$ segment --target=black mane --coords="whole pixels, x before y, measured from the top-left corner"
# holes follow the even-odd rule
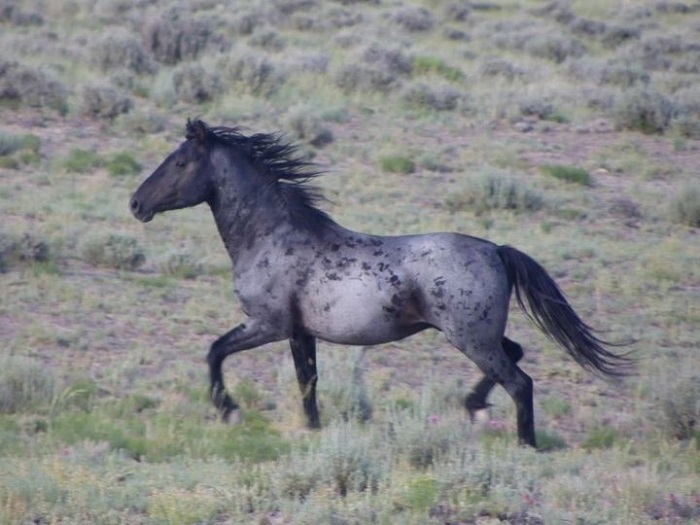
[[[242,134],[239,127],[210,127],[201,120],[187,122],[186,139],[195,138],[204,130],[204,140],[212,141],[243,153],[255,165],[259,167],[266,178],[266,184],[260,188],[260,196],[268,197],[272,196],[281,208],[287,210],[294,224],[311,232],[318,233],[335,224],[332,218],[324,211],[317,207],[317,204],[326,200],[320,189],[308,183],[324,173],[316,170],[314,164],[302,159],[298,153],[298,146],[286,141],[281,133],[259,133],[248,136]]]

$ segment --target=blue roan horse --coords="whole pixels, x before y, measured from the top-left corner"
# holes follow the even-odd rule
[[[226,356],[279,340],[289,339],[309,427],[318,427],[316,349],[316,339],[350,345],[372,345],[398,340],[432,327],[444,333],[448,341],[478,365],[484,376],[464,402],[470,413],[487,406],[487,395],[496,384],[502,385],[516,403],[519,441],[535,447],[532,380],[516,365],[523,354],[522,347],[504,336],[511,292],[536,325],[560,345],[584,368],[610,376],[624,375],[633,364],[629,356],[613,354],[572,309],[551,277],[536,261],[514,248],[455,233],[397,236],[378,236],[346,230],[315,206],[322,195],[306,183],[319,173],[295,155],[295,148],[273,134],[242,135],[237,128],[211,127],[199,120],[186,123],[186,139],[137,190],[130,202],[131,211],[140,221],[149,222],[156,213],[208,203],[233,265],[236,290],[247,320],[215,341],[208,354],[211,399],[225,419],[238,407],[223,385],[222,364]]]

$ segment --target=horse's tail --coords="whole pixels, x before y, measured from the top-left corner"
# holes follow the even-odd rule
[[[606,346],[621,346],[606,342],[596,336],[593,331],[578,315],[572,308],[555,282],[542,266],[526,254],[510,246],[498,246],[497,251],[504,264],[509,280],[515,291],[515,296],[520,307],[530,319],[549,337],[558,343],[585,369],[612,377],[618,377],[630,374],[634,365],[634,361],[629,354],[616,354],[607,349]]]

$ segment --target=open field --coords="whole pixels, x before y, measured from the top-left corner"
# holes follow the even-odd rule
[[[0,2],[0,523],[101,523],[389,524],[466,523],[690,524],[700,521],[700,6],[694,1],[605,1],[279,0],[243,1],[89,0]],[[515,443],[515,407],[503,390],[495,390],[488,419],[472,426],[460,405],[480,373],[438,334],[427,332],[393,344],[362,349],[319,343],[319,393],[324,429],[306,431],[291,356],[285,343],[235,355],[225,362],[227,384],[244,408],[240,425],[220,424],[208,400],[205,356],[211,341],[244,319],[234,297],[229,262],[207,208],[168,212],[144,226],[128,210],[129,195],[182,139],[187,117],[200,117],[213,125],[240,125],[246,133],[282,131],[328,173],[319,179],[332,217],[348,228],[380,234],[457,231],[516,246],[541,262],[556,279],[577,311],[609,341],[632,341],[639,373],[615,385],[587,374],[513,308],[507,335],[524,346],[523,368],[535,381],[536,425],[541,451],[524,450]]]

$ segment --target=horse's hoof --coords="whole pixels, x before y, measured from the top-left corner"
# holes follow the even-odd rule
[[[491,405],[487,405],[486,407],[477,409],[468,409],[469,418],[472,424],[477,424],[485,427],[489,423],[490,419],[489,411],[487,407]]]
[[[234,408],[235,409],[230,409],[225,412],[221,414],[221,421],[226,424],[231,425],[237,425],[242,422],[242,417],[240,409]]]

